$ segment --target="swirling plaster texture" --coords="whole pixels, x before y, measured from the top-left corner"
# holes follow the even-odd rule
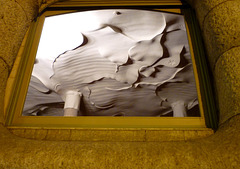
[[[218,97],[215,98],[221,103],[220,109],[221,125],[215,134],[210,137],[192,141],[168,142],[99,142],[55,141],[42,141],[25,139],[17,137],[12,134],[4,127],[0,126],[0,168],[225,168],[238,168],[240,164],[240,147],[239,143],[240,137],[239,130],[240,132],[239,102],[231,100],[237,100],[240,92],[239,87],[239,81],[234,80],[239,78],[240,74],[236,71],[239,67],[238,58],[240,57],[239,50],[234,46],[239,46],[239,41],[234,45],[230,45],[228,52],[222,51],[218,54],[218,58],[216,63],[216,70],[213,69],[215,81],[215,85],[218,89]],[[1,13],[1,36],[6,38],[1,38],[1,65],[0,70],[1,76],[0,87],[1,95],[0,112],[0,117],[3,117],[3,94],[5,90],[6,82],[8,74],[6,67],[11,67],[25,33],[30,22],[35,16],[38,10],[36,4],[42,4],[43,1],[30,1],[24,0],[31,8],[24,8],[29,19],[25,22],[21,23],[13,21],[26,17],[23,15],[24,9],[18,7],[19,11],[15,10],[17,5],[16,1],[1,0],[1,12],[9,13],[8,23],[13,23],[7,25]],[[196,10],[198,18],[207,18],[214,21],[213,13],[217,12],[220,23],[225,21],[220,19],[228,17],[226,13],[221,13],[217,7],[220,1],[216,0],[212,1],[192,0],[191,2]],[[213,22],[212,26],[208,28],[201,26],[203,33],[207,28],[213,40],[209,41],[205,38],[205,45],[211,45],[215,51],[220,47],[213,44],[215,39],[217,42],[218,36],[229,37],[224,32],[216,30]],[[239,0],[233,1],[222,1],[221,6],[222,9],[229,8],[231,12],[239,4]],[[237,19],[228,23],[230,27],[233,22],[239,22],[240,14],[236,12],[231,14]],[[231,32],[239,33],[239,29],[234,26]],[[208,49],[208,56],[210,60],[213,57]],[[40,8],[43,9],[49,1],[44,1],[46,3]],[[59,135],[60,131],[52,134],[52,136]],[[200,7],[206,7],[203,13]],[[215,63],[210,62],[213,68]],[[16,28],[16,33],[11,30]],[[10,3],[11,9],[7,8]],[[8,12],[12,9],[12,13]],[[225,44],[225,40],[221,43]],[[203,21],[204,24],[208,21]],[[233,63],[233,68],[230,63]]]
[[[36,63],[34,65],[32,76],[23,112],[24,115],[36,115],[49,115],[51,107],[59,100],[54,91],[62,97],[66,104],[67,100],[65,98],[66,91],[75,90],[82,93],[84,110],[79,109],[85,115],[113,115],[134,116],[160,116],[171,112],[171,106],[173,109],[173,116],[191,116],[186,112],[197,104],[197,92],[193,75],[192,64],[183,15],[143,10],[115,9],[117,10],[98,10],[83,12],[79,12],[55,16],[46,18],[38,50]],[[45,86],[53,92],[44,91]],[[69,45],[76,40],[75,46]],[[58,29],[50,32],[54,27]],[[196,116],[200,113],[196,111]],[[176,97],[177,94],[182,97]],[[69,34],[70,31],[75,33]],[[181,109],[182,113],[177,110]]]

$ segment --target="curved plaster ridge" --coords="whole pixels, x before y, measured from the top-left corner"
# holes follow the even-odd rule
[[[223,51],[225,52],[221,54],[217,59],[214,65],[213,66],[213,73],[215,71],[216,67],[216,65],[221,64],[219,63],[222,59],[220,58],[225,56],[224,55],[228,53],[230,51],[235,49],[240,48],[240,44],[239,46],[234,46],[225,51]]]
[[[211,12],[217,7],[229,1],[235,1],[233,0],[226,0],[222,2],[220,1],[221,2],[215,5],[215,6],[208,10],[204,17],[203,21],[202,22],[202,30],[204,30],[204,23],[206,19],[210,12]]]

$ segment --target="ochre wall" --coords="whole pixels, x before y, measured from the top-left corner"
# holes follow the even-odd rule
[[[206,138],[197,139],[188,141],[157,141],[147,142],[135,140],[130,142],[122,141],[114,141],[110,142],[102,141],[91,142],[85,141],[49,141],[21,138],[11,133],[3,125],[4,120],[3,111],[5,87],[9,75],[22,40],[32,19],[51,2],[46,0],[0,0],[0,88],[0,168],[132,168],[211,168],[239,168],[240,164],[240,137],[239,133],[240,129],[240,59],[239,61],[240,53],[240,0],[187,0],[196,11],[207,51],[208,59],[214,78],[216,94],[216,100],[218,103],[220,114],[220,126],[216,133]],[[53,132],[53,137],[58,134],[58,132]]]

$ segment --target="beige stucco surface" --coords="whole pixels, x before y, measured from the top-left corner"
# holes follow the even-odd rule
[[[77,141],[91,141],[96,142],[100,141],[113,142],[150,142],[154,141],[154,142],[158,141],[162,142],[171,141],[183,141],[192,140],[200,138],[207,137],[213,134],[213,130],[206,128],[188,128],[190,129],[182,128],[124,128],[83,128],[71,129],[43,128],[45,129],[39,128],[9,128],[9,131],[15,135],[24,138],[34,139],[41,140],[59,140],[66,141],[70,140]]]
[[[205,20],[205,19],[208,15],[209,11],[210,12],[218,6],[225,3],[225,2],[230,1],[232,0],[188,0],[191,5],[192,5],[194,9],[195,8],[199,23],[201,27],[202,28],[203,28]]]
[[[0,60],[0,78],[1,76],[0,81],[0,97],[1,95],[0,100],[0,112],[1,110],[0,117],[0,123],[3,123],[4,119],[3,109],[4,105],[4,96],[3,98],[5,91],[5,86],[8,76],[9,72],[8,67],[5,61],[1,59]]]
[[[200,23],[205,45],[207,50],[207,56],[214,75],[214,81],[217,94],[216,98],[220,112],[220,126],[216,133],[210,136],[200,139],[176,141],[163,141],[159,140],[147,141],[140,140],[122,141],[115,140],[109,141],[98,141],[92,142],[84,140],[68,141],[60,141],[22,138],[13,134],[2,125],[4,121],[3,112],[4,96],[7,78],[12,67],[21,43],[30,23],[36,16],[39,10],[45,8],[50,1],[24,0],[0,0],[0,107],[0,168],[162,168],[239,168],[240,164],[240,133],[239,135],[240,127],[240,93],[239,84],[240,76],[239,71],[240,67],[239,56],[239,44],[240,0],[220,0],[191,0],[191,3],[195,9]],[[52,132],[51,137],[55,135],[59,137],[59,132]],[[60,136],[64,137],[64,132],[60,132]],[[141,133],[137,134],[136,137],[141,137]]]
[[[232,48],[239,46],[240,42],[240,28],[239,30],[240,24],[239,16],[240,10],[240,5],[239,1],[235,0],[237,1],[227,1],[223,3],[220,4],[210,11],[206,17],[205,16],[205,21],[203,27],[203,36],[206,43],[207,41],[206,49],[209,55],[208,59],[213,70],[216,62],[220,56]]]
[[[221,114],[220,115],[220,123],[224,122],[230,118],[238,114],[239,114],[240,110],[240,75],[240,58],[240,47],[234,47],[223,54],[218,60],[216,64],[215,72],[216,83],[219,100],[219,106]]]
[[[120,142],[122,141],[99,141],[95,142],[79,141],[45,141],[20,138],[9,133],[6,128],[0,126],[0,146],[0,168],[82,168],[86,168],[90,169],[95,168],[145,168],[149,169],[156,168],[162,169],[173,168],[205,168],[219,168],[217,169],[236,168],[239,166],[239,158],[240,154],[239,150],[239,142],[240,136],[235,132],[240,130],[239,124],[240,120],[239,116],[232,119],[218,130],[215,134],[207,138],[188,141],[161,142],[157,141],[150,142],[136,141]]]

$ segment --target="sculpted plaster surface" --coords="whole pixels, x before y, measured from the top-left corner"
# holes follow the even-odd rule
[[[103,10],[82,12],[57,16],[46,18],[40,43],[29,89],[23,113],[23,115],[52,115],[53,110],[58,110],[58,115],[62,115],[61,110],[64,101],[65,114],[77,114],[78,109],[80,115],[145,116],[158,116],[170,114],[180,117],[188,116],[186,111],[198,104],[197,95],[193,73],[191,57],[183,15],[164,13],[142,10],[114,9],[116,10]],[[67,113],[66,108],[73,109],[71,113]],[[80,102],[83,102],[84,107],[79,108]],[[193,116],[198,116],[199,111]],[[52,27],[58,27],[57,30]]]

